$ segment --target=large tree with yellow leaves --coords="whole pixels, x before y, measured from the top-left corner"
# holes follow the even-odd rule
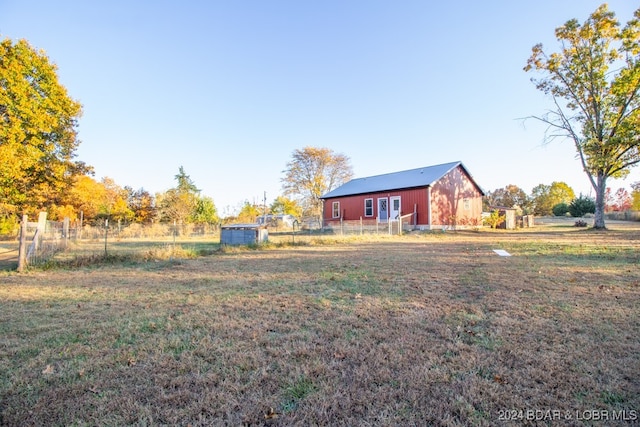
[[[55,64],[51,63],[44,52],[34,49],[25,39],[14,42],[7,38],[0,42],[0,216],[32,213],[56,204],[64,191],[72,185],[74,175],[89,172],[83,162],[74,161],[76,150],[79,144],[76,129],[82,106],[69,96],[65,87],[59,83]]]
[[[560,52],[547,55],[541,44],[535,45],[524,71],[539,70],[545,77],[534,81],[539,89],[552,98],[554,107],[544,115],[535,117],[550,126],[547,138],[562,137],[573,141],[579,158],[596,194],[594,228],[605,228],[604,214],[606,183],[608,178],[620,178],[628,174],[630,168],[640,163],[640,8],[635,12],[634,17],[623,28],[612,13],[604,3],[582,25],[574,18],[555,30],[555,35],[561,46]]]
[[[351,179],[353,174],[350,160],[346,155],[334,152],[328,148],[306,147],[302,149],[294,150],[291,161],[286,164],[285,176],[281,180],[285,194],[297,197],[304,210],[303,215],[322,217],[322,205],[321,196]]]

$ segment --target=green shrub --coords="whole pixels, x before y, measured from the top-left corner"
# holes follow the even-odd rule
[[[573,200],[569,206],[569,211],[572,217],[581,217],[588,213],[595,214],[595,202],[590,198],[581,195],[580,197]]]
[[[552,212],[554,216],[566,216],[566,215],[569,211],[569,207],[566,203],[562,202],[562,203],[557,204],[552,208]]]

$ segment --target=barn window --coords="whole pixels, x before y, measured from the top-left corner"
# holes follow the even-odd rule
[[[471,209],[471,205],[470,200],[469,198],[464,198],[463,201],[463,205],[465,210],[469,210]]]
[[[365,217],[372,217],[374,213],[373,210],[373,200],[374,199],[370,198],[364,200],[364,213]]]
[[[340,216],[340,202],[337,201],[332,203],[332,218],[339,218]]]

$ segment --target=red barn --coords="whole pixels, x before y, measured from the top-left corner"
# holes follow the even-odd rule
[[[345,221],[357,221],[367,225],[373,225],[401,219],[403,225],[415,229],[431,229],[447,227],[474,226],[481,224],[483,190],[474,180],[464,165],[460,161],[450,163],[362,178],[354,179],[322,196],[323,204],[323,221],[325,226],[335,226]]]

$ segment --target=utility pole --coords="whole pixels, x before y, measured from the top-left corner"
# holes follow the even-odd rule
[[[263,208],[264,222],[266,226],[266,217],[267,213],[266,200],[266,191],[264,191],[263,206]]]

